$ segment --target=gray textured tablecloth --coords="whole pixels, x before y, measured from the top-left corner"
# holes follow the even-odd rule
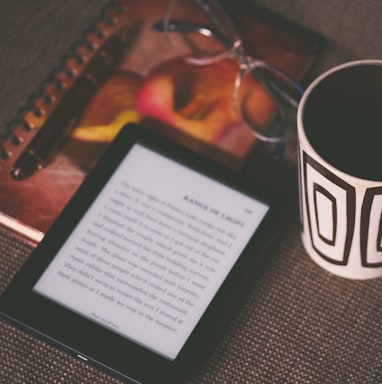
[[[233,315],[233,320],[212,352],[207,354],[202,365],[188,382],[197,383],[382,383],[382,280],[354,281],[338,278],[326,272],[313,263],[306,254],[301,244],[296,212],[293,222],[274,251],[258,279],[252,283],[247,296]],[[102,0],[33,0],[0,1],[0,126],[10,120],[56,64],[106,1]],[[311,76],[333,65],[352,58],[378,58],[380,52],[382,3],[375,1],[341,1],[266,0],[258,2],[327,38],[328,47],[315,67]],[[115,383],[119,381],[1,321],[0,326],[0,383]],[[32,247],[4,233],[0,233],[0,288],[1,292],[28,256]]]

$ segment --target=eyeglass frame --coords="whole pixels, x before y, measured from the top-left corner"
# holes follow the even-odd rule
[[[173,8],[179,0],[171,0],[167,8],[163,19],[154,23],[153,28],[157,31],[165,33],[170,42],[169,33],[179,32],[188,33],[197,33],[204,36],[213,38],[223,44],[228,49],[222,53],[212,57],[204,58],[186,57],[187,61],[196,65],[207,65],[231,57],[235,58],[239,64],[239,70],[234,82],[233,101],[233,107],[242,118],[244,123],[251,129],[259,140],[276,144],[275,153],[275,157],[281,157],[284,151],[286,125],[285,120],[286,116],[283,105],[280,101],[281,99],[288,104],[296,112],[300,100],[291,97],[287,94],[271,80],[267,78],[258,70],[262,68],[267,70],[289,84],[301,97],[304,93],[304,89],[300,84],[279,68],[263,60],[254,58],[246,54],[243,42],[237,26],[224,7],[216,0],[193,0],[204,12],[212,23],[214,28],[205,25],[171,19]],[[257,131],[249,124],[238,110],[239,102],[239,90],[244,77],[250,73],[257,80],[272,99],[280,119],[280,124],[283,134],[276,137],[268,137]],[[232,32],[227,31],[212,10],[210,4],[211,2],[217,7],[227,21]]]

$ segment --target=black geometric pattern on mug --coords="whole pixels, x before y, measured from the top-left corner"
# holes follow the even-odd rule
[[[337,230],[338,213],[337,204],[335,197],[327,190],[320,185],[313,182],[313,191],[314,211],[315,209],[314,215],[316,219],[316,225],[319,237],[323,241],[329,245],[333,246],[336,244]],[[324,224],[319,222],[320,212],[320,197],[322,201],[323,197],[328,200],[330,209],[329,215],[331,216],[331,229],[328,233],[327,225],[328,227],[328,223]]]
[[[303,199],[301,191],[302,191],[302,179],[303,181],[302,171],[300,149],[300,145],[298,141],[297,140],[297,144],[298,170],[298,184],[300,193],[299,194],[299,214],[300,232],[304,232],[303,207]]]
[[[365,267],[375,268],[382,267],[382,187],[368,188],[363,201],[361,215],[361,236],[360,240],[362,265]]]
[[[349,259],[354,231],[355,221],[355,188],[337,176],[330,172],[307,154],[303,151],[304,185],[304,194],[305,204],[307,211],[308,225],[311,244],[317,253],[325,260],[330,263],[338,265],[347,265]],[[324,183],[330,187],[325,188]],[[340,227],[346,230],[340,231]]]

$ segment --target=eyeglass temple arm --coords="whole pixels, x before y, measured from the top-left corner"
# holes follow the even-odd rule
[[[218,30],[206,25],[174,20],[170,19],[167,23],[162,20],[156,21],[152,26],[155,31],[160,32],[190,33],[195,33],[200,34],[204,36],[214,38],[219,41],[225,46],[229,47],[230,43]]]
[[[261,70],[262,68],[267,70],[271,72],[283,80],[287,83],[289,83],[292,88],[297,91],[300,96],[302,96],[304,92],[303,88],[300,84],[279,68],[272,65],[264,62],[260,60],[255,60],[257,61],[253,62],[251,71],[253,74],[262,84],[271,95],[275,99],[280,99],[280,96],[291,108],[298,109],[299,100],[293,97],[286,92],[274,82],[270,79],[264,79]]]
[[[154,30],[162,32],[173,32],[194,33],[198,33],[206,36],[213,37],[222,43],[227,49],[231,49],[235,44],[236,40],[240,40],[238,29],[232,18],[231,18],[226,10],[220,3],[218,0],[214,1],[217,7],[224,16],[225,20],[229,23],[231,31],[234,33],[234,37],[225,27],[220,21],[211,8],[209,1],[211,0],[194,0],[197,5],[203,10],[214,26],[214,28],[205,25],[192,23],[171,19],[169,17],[172,11],[174,5],[177,0],[172,0],[168,8],[163,21],[157,21],[153,26]]]
[[[212,10],[208,0],[194,0],[202,9],[217,29],[220,35],[224,37],[225,44],[227,48],[232,48],[235,42],[235,40],[219,19]],[[221,5],[219,0],[216,0],[215,3],[219,10],[224,16],[225,20],[229,23],[231,29],[234,33],[235,36],[239,36],[239,31],[234,21],[230,16],[226,9]]]
[[[264,80],[262,75],[258,72],[259,67],[255,67],[252,71],[253,76],[259,81],[261,85],[272,99],[275,104],[278,114],[277,114],[280,120],[280,124],[278,124],[278,130],[282,130],[279,136],[285,138],[285,130],[284,126],[286,117],[284,111],[283,107],[278,97],[277,93],[281,91],[278,86],[272,83],[267,80]],[[280,140],[275,143],[274,151],[273,149],[273,155],[275,159],[281,159],[284,155],[285,149],[285,145],[284,140]]]
[[[299,101],[290,96],[272,81],[268,79],[264,79],[260,69],[265,68],[283,79],[291,85],[294,89],[298,91],[301,96],[304,92],[302,86],[291,78],[283,71],[276,67],[258,60],[259,61],[252,62],[253,66],[251,72],[253,76],[257,79],[270,96],[275,104],[280,121],[279,128],[285,130],[286,117],[281,99],[288,104],[294,109],[297,109]],[[283,157],[285,150],[285,140],[281,140],[276,143],[274,150],[274,157],[277,159]],[[280,136],[284,137],[286,132],[283,132]]]

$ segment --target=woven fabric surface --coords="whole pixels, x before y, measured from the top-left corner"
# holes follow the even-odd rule
[[[192,383],[215,384],[228,383],[356,383],[382,383],[382,280],[354,281],[338,278],[322,270],[309,259],[301,244],[296,218],[272,254],[259,277],[254,280],[213,350],[204,352],[203,363],[188,381]],[[96,15],[107,0],[68,0],[64,2],[56,0],[18,0],[10,1],[0,0],[1,13],[0,18],[0,125],[4,124],[13,117],[69,48]],[[83,383],[120,383],[120,381],[103,373],[10,325],[0,321],[0,383],[8,384]],[[366,22],[366,17],[377,17],[376,2],[354,2],[346,6],[350,2],[310,1],[287,1],[267,0],[266,6],[304,24],[332,40],[333,46],[324,53],[318,68],[324,68],[350,58],[370,55],[377,44],[377,34],[369,23],[360,38],[351,28],[352,22]],[[1,231],[0,236],[0,290],[2,291],[29,255],[31,246]],[[340,13],[344,21],[338,24]],[[351,39],[356,46],[352,52]],[[381,27],[375,24],[376,31]]]

